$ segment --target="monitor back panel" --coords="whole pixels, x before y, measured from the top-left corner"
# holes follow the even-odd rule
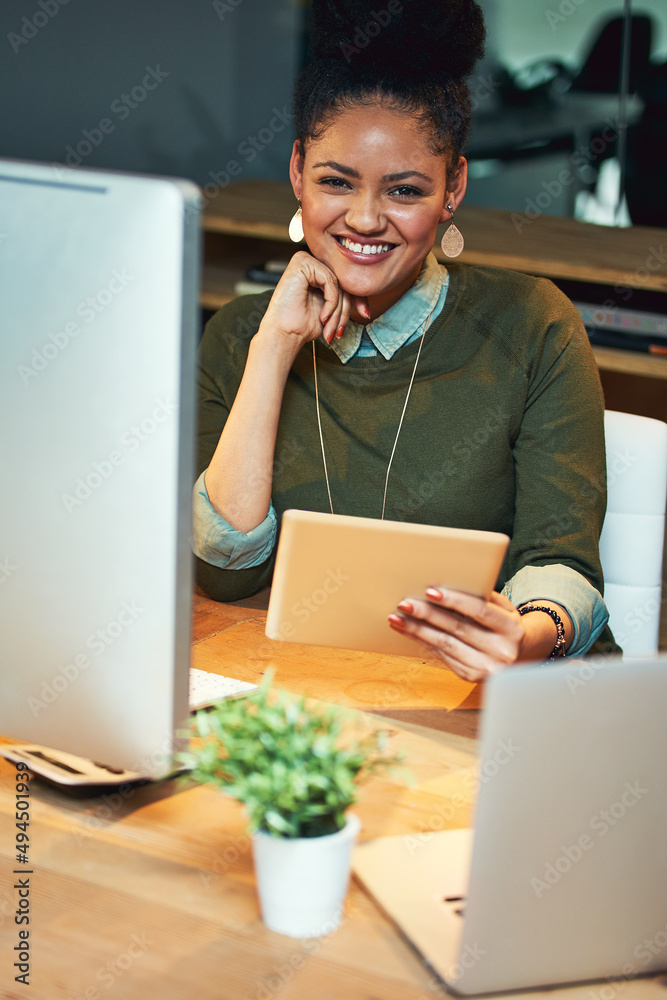
[[[190,495],[192,486],[198,247],[196,188],[188,183],[91,171],[60,171],[45,165],[0,162],[0,298],[3,314],[0,336],[0,414],[3,487],[0,503],[0,633],[2,637],[0,732],[135,770],[159,773],[169,757],[174,726],[186,715],[190,585]]]

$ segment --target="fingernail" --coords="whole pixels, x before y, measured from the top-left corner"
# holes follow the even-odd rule
[[[408,601],[402,601],[396,606],[401,610],[409,614],[414,614],[414,607],[412,603]]]
[[[341,338],[345,330],[345,326],[340,326],[337,331],[336,334],[336,338],[339,339]]]
[[[443,592],[437,589],[429,586],[426,590],[426,596],[434,600],[441,601],[443,598]]]
[[[391,626],[397,628],[401,629],[405,628],[406,624],[405,620],[398,615],[392,613],[388,616],[388,620]]]

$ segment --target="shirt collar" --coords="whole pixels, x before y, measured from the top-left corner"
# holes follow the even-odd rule
[[[381,355],[387,360],[423,327],[439,299],[446,275],[446,269],[440,266],[432,251],[427,257],[415,282],[397,302],[371,323],[364,325],[349,321],[341,338],[332,342],[331,347],[344,364],[358,351],[364,329]]]

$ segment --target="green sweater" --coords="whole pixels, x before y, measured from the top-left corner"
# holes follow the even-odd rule
[[[583,574],[602,594],[603,582],[597,547],[606,505],[603,400],[596,366],[580,318],[571,303],[551,282],[504,270],[449,263],[450,283],[444,308],[428,329],[390,474],[385,517],[391,519],[501,531],[512,537],[498,587],[524,566],[562,563]],[[388,362],[382,356],[351,359],[345,366],[321,340],[316,344],[321,416],[334,512],[375,518],[381,515],[385,476],[419,343],[402,346]],[[329,511],[318,431],[310,343],[299,352],[286,385],[276,444],[272,498],[279,519],[288,507]],[[250,339],[257,330],[270,296],[266,294],[235,299],[210,320],[201,344],[198,474],[208,466],[242,377]],[[199,583],[216,600],[235,600],[256,591],[270,579],[272,558],[260,566],[228,571],[197,560]]]

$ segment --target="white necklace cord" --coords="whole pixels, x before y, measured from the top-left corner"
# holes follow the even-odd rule
[[[315,341],[312,342],[314,381],[318,425],[322,456],[327,490],[330,506],[330,510],[332,514],[334,513],[331,495],[326,459],[322,432],[320,412],[317,374]]]
[[[406,411],[422,348],[426,331],[426,326],[421,337],[415,363],[409,385],[399,423],[394,443],[388,464],[385,482],[383,501],[381,519],[384,520],[389,477],[389,476],[404,417]]]
[[[425,327],[421,337],[415,363],[410,381],[388,465],[385,482],[381,519],[384,520],[389,477],[394,455],[411,392],[426,332],[429,327],[432,314],[435,308],[435,304],[425,322]],[[312,345],[315,394],[318,425],[324,471],[331,513],[334,513],[329,481],[320,415],[315,342],[313,339]]]

